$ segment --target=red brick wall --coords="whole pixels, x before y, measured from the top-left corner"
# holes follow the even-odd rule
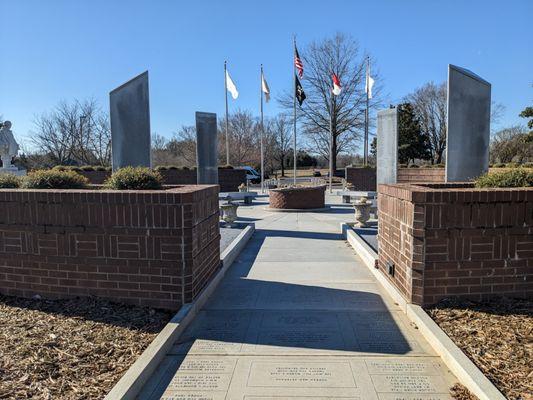
[[[3,294],[27,297],[39,295],[45,298],[61,298],[75,296],[98,296],[121,302],[177,310],[183,303],[190,302],[220,266],[218,216],[218,185],[184,187],[161,191],[31,190],[0,190],[0,290]]]
[[[165,185],[196,185],[197,181],[197,173],[196,169],[185,170],[181,169],[170,169],[160,171]],[[219,179],[220,191],[225,192],[238,191],[238,186],[242,183],[246,183],[246,173],[244,170],[236,169],[219,169]],[[101,184],[109,177],[111,173],[107,171],[81,171],[80,173],[88,178],[92,184]]]
[[[324,208],[325,204],[325,190],[326,186],[317,186],[313,187],[286,188],[272,189],[269,192],[270,208],[279,209],[317,209]]]
[[[413,183],[417,182],[432,183],[443,183],[445,180],[445,168],[399,168],[397,176],[397,183]]]
[[[438,184],[419,185],[398,184],[394,185],[380,185],[378,200],[379,213],[378,218],[379,268],[408,300],[416,304],[432,304],[445,297],[457,296],[476,300],[499,295],[531,298],[533,293],[533,188],[501,189],[474,189],[463,184],[450,185]],[[395,264],[395,277],[389,276],[387,266],[388,261]]]
[[[368,168],[346,167],[345,176],[346,181],[354,186],[354,190],[367,191],[376,191],[376,170],[373,168]]]

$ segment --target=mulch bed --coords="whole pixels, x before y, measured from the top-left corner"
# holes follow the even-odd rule
[[[102,399],[155,337],[172,316],[169,312],[153,310],[143,307],[127,306],[92,298],[82,298],[52,301],[25,299],[0,295],[0,399]]]
[[[533,301],[503,298],[480,303],[446,299],[426,311],[457,345],[498,388],[508,399],[517,400],[533,400]]]

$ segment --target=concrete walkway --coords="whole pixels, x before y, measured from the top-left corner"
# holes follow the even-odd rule
[[[284,399],[435,400],[450,399],[449,388],[457,381],[422,337],[388,296],[339,233],[339,222],[352,219],[352,209],[339,207],[327,213],[271,213],[264,210],[265,204],[252,207],[239,207],[239,213],[246,220],[256,220],[256,232],[204,309],[178,341],[141,393],[139,399],[208,399],[249,400]]]

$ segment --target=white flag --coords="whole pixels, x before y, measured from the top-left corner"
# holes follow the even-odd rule
[[[368,98],[371,99],[372,97],[372,88],[374,84],[374,80],[370,75],[369,69],[366,75],[365,90],[368,94]]]
[[[234,100],[238,98],[239,93],[227,70],[226,71],[226,88],[231,94],[231,95]]]
[[[262,91],[265,95],[265,99],[267,103],[269,102],[270,98],[270,90],[268,85],[265,79],[263,73],[261,77],[262,79]]]

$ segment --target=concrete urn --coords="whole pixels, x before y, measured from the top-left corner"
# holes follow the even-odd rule
[[[229,203],[223,204],[220,207],[222,214],[222,220],[231,226],[237,219],[237,209],[239,205],[235,203],[227,202]]]
[[[239,185],[238,188],[239,192],[247,192],[248,190],[247,186],[243,184]]]
[[[367,200],[368,199],[364,197],[362,197],[353,204],[355,212],[356,227],[367,227],[366,223],[370,218],[370,211],[372,202]]]

